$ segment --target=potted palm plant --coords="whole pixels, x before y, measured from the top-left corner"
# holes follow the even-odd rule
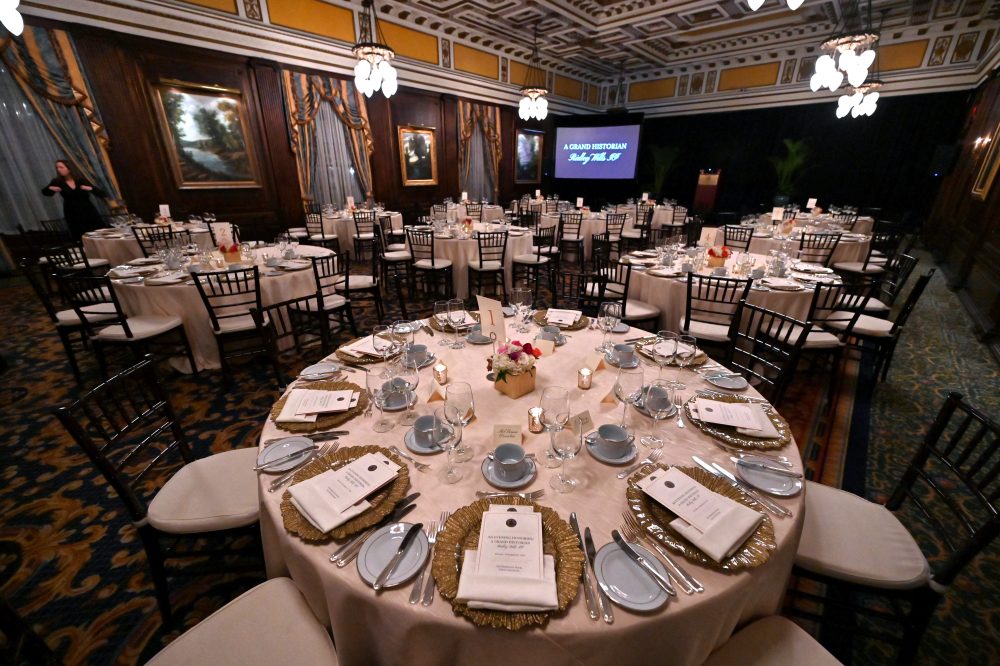
[[[810,150],[805,140],[797,140],[786,138],[783,142],[786,152],[785,156],[771,156],[770,160],[775,169],[777,177],[777,192],[772,205],[779,206],[786,205],[796,193],[796,182],[806,166],[810,155]]]

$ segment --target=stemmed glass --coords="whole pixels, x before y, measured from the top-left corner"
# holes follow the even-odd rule
[[[511,291],[510,302],[515,311],[515,329],[522,333],[529,331],[526,321],[531,308],[532,300],[532,294],[531,290],[524,288],[516,288]]]
[[[373,347],[382,357],[382,362],[385,366],[382,375],[387,377],[391,374],[387,365],[388,354],[394,346],[389,327],[382,325],[378,325],[373,328],[372,339]]]
[[[456,465],[457,461],[454,455],[457,443],[461,440],[462,432],[462,426],[460,422],[452,422],[447,417],[447,407],[442,407],[434,411],[433,440],[446,450],[447,458],[447,466],[440,480],[447,484],[455,484],[463,478],[463,469]]]
[[[459,334],[459,328],[465,322],[466,314],[465,306],[463,301],[459,299],[453,299],[448,301],[448,308],[447,312],[448,318],[454,333],[454,341],[451,345],[451,349],[461,349],[466,346],[461,340]]]
[[[406,408],[398,420],[402,425],[413,425],[418,416],[412,406],[416,402],[414,393],[419,384],[418,362],[414,361],[407,361],[406,356],[400,356],[399,365],[391,382],[402,391],[406,401]]]
[[[569,392],[565,387],[553,386],[543,390],[539,405],[543,411],[541,418],[542,423],[550,433],[550,437],[554,437],[555,433],[563,429],[570,416],[569,399]],[[561,463],[559,459],[554,456],[551,450],[547,450],[544,463],[547,468],[557,468]]]
[[[626,422],[627,408],[629,404],[635,405],[641,399],[644,383],[643,368],[641,366],[634,368],[621,368],[618,372],[614,389],[616,396],[623,402],[623,413],[621,426],[627,430]]]
[[[658,379],[650,383],[645,392],[644,406],[649,415],[654,419],[649,434],[641,439],[641,443],[651,449],[662,448],[664,441],[656,435],[657,423],[662,419],[667,417],[673,407],[673,391],[672,382]]]
[[[395,320],[392,325],[392,332],[394,339],[398,341],[402,344],[402,348],[405,353],[414,344],[416,328],[410,321],[402,320]]]
[[[594,350],[607,353],[611,350],[611,346],[608,340],[609,333],[621,322],[622,311],[621,304],[617,302],[605,302],[600,305],[598,316],[598,326],[604,333],[601,345]]]
[[[675,361],[678,366],[678,370],[676,374],[676,379],[673,383],[675,389],[680,390],[687,387],[680,379],[681,371],[692,363],[698,353],[697,342],[695,337],[690,335],[682,335],[678,337]]]
[[[650,348],[651,353],[658,367],[657,379],[662,376],[664,366],[668,365],[675,357],[677,350],[677,346],[678,334],[671,331],[662,330],[657,332],[657,337]]]
[[[573,491],[579,481],[568,476],[567,469],[570,460],[574,459],[582,448],[583,438],[582,432],[577,433],[570,429],[562,429],[551,433],[551,450],[563,461],[559,474],[551,479],[550,486],[560,493],[568,493]]]
[[[372,425],[375,432],[382,433],[392,430],[395,424],[390,420],[385,417],[384,409],[384,403],[386,394],[385,385],[385,379],[380,373],[368,372],[366,375],[366,386],[369,398],[378,407],[380,416],[378,420]]]
[[[448,314],[449,306],[449,301],[436,301],[434,304],[434,318],[440,326],[443,332],[449,325],[449,318]],[[440,346],[450,346],[451,343],[446,336],[442,336],[442,340],[438,342]]]
[[[450,422],[456,422],[461,426],[467,426],[475,416],[475,407],[473,390],[470,384],[466,382],[452,382],[447,385],[445,399],[445,414]],[[472,459],[474,451],[469,447],[465,446],[464,440],[460,439],[454,453],[455,462],[465,462]]]

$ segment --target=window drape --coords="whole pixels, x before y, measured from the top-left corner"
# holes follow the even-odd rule
[[[316,147],[316,170],[312,180],[312,194],[314,202],[334,204],[338,208],[344,205],[349,195],[359,202],[365,198],[350,155],[345,129],[330,104],[321,104],[315,119]]]
[[[107,193],[113,205],[117,205],[122,198],[107,152],[109,140],[90,91],[90,87],[69,34],[61,30],[26,26],[21,37],[0,39],[0,57],[38,118],[44,125],[64,158],[71,160],[84,176]]]
[[[473,197],[472,185],[478,185],[484,179],[491,191],[493,202],[499,199],[499,167],[501,152],[500,111],[498,106],[471,102],[459,99],[459,128],[460,132],[459,161],[459,171],[461,187]]]
[[[315,200],[315,183],[318,159],[317,118],[320,108],[327,102],[344,128],[346,143],[355,175],[365,196],[370,198],[372,190],[372,179],[370,161],[374,148],[365,103],[352,82],[328,76],[312,75],[285,70],[283,74],[292,147],[296,157],[302,195],[305,200]]]

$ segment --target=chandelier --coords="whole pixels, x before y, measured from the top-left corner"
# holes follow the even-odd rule
[[[520,91],[522,96],[519,102],[519,117],[523,120],[535,119],[542,120],[547,117],[548,110],[546,76],[540,65],[537,40],[537,25],[535,31],[532,54],[527,73],[522,87]]]
[[[874,113],[879,95],[878,90],[882,85],[876,74],[874,78],[868,75],[876,57],[875,47],[879,41],[879,33],[872,28],[871,9],[871,0],[868,0],[867,16],[863,17],[859,0],[851,14],[845,13],[843,19],[843,28],[819,46],[825,53],[817,59],[814,73],[810,80],[810,87],[813,93],[825,88],[835,92],[846,80],[849,92],[838,99],[837,118],[843,118],[849,113],[855,118],[861,115],[869,116]]]
[[[880,95],[879,91],[884,84],[878,77],[878,71],[859,85],[848,87],[848,94],[842,95],[838,100],[838,107],[836,111],[837,118],[845,118],[849,113],[853,119],[862,116],[871,116],[875,112]]]
[[[757,11],[764,4],[765,0],[748,0],[748,5],[751,11]],[[804,0],[786,0],[786,3],[790,10],[795,11],[802,5]]]
[[[386,98],[390,98],[398,90],[397,72],[391,63],[396,53],[385,43],[385,39],[379,26],[377,17],[373,15],[373,0],[363,0],[363,8],[360,20],[360,38],[351,51],[358,60],[354,70],[356,87],[369,99],[375,91],[381,90]]]
[[[14,36],[18,36],[22,34],[24,26],[23,18],[17,9],[20,0],[0,0],[0,23]]]

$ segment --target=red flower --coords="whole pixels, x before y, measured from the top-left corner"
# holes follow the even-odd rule
[[[224,244],[220,244],[219,249],[219,251],[225,253],[227,250],[225,245]]]
[[[529,344],[525,344],[523,347],[524,352],[531,355],[535,358],[539,358],[542,354],[541,350],[533,347]]]
[[[237,244],[234,243],[230,246],[229,251],[230,252],[237,252],[239,248],[238,248]]]

